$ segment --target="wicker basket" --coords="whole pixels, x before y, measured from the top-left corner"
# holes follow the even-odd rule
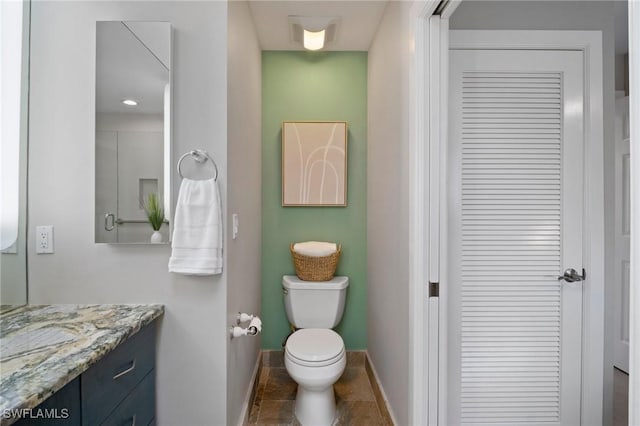
[[[331,280],[334,276],[341,253],[341,245],[338,245],[336,252],[328,256],[322,257],[313,257],[300,254],[294,251],[294,244],[290,244],[290,249],[297,276],[302,280],[307,281],[326,281]]]

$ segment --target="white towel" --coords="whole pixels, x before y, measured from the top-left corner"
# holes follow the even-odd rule
[[[172,252],[168,267],[170,272],[191,275],[212,275],[221,273],[223,265],[222,248],[222,238],[223,234],[220,197],[217,183],[214,179],[202,180],[192,180],[184,178],[181,183],[176,209],[173,229]]]
[[[309,242],[295,243],[293,249],[296,253],[312,257],[323,257],[331,255],[337,251],[337,247],[335,243],[324,242],[308,241]]]

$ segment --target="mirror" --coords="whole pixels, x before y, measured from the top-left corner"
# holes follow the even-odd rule
[[[29,44],[30,22],[30,1],[22,2],[0,2],[0,37],[3,41],[3,47],[0,51],[1,83],[3,89],[0,125],[1,140],[0,157],[0,313],[27,303],[27,246],[26,242],[27,224],[27,175],[29,84]]]
[[[171,24],[164,22],[105,21],[97,23],[96,33],[95,176],[95,243],[128,243],[141,244],[160,241],[167,243],[170,237],[170,219],[171,118]],[[158,222],[160,236],[156,233],[151,240],[155,229],[147,217],[145,207],[149,206],[149,194],[155,194],[164,210],[165,221]]]

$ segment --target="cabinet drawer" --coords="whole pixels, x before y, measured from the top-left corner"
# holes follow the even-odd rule
[[[83,426],[94,426],[102,423],[103,421],[153,368],[155,363],[155,322],[140,331],[115,349],[92,367],[81,376],[81,383]]]
[[[155,372],[153,369],[143,380],[122,402],[109,416],[102,424],[102,426],[147,426],[154,420],[155,414]]]
[[[81,426],[80,391],[80,378],[76,378],[31,411],[34,418],[29,417],[23,418],[16,422],[13,426]],[[42,417],[34,417],[38,415]]]

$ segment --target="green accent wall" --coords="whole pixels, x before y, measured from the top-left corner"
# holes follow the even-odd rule
[[[283,275],[296,275],[289,250],[290,242],[314,240],[342,243],[343,251],[336,274],[348,276],[350,280],[344,316],[336,330],[343,338],[348,350],[366,349],[367,323],[366,250],[367,104],[367,52],[312,52],[264,51],[262,55],[262,268],[262,303],[261,314],[263,322],[262,345],[264,349],[281,349],[281,344],[290,331],[285,311],[281,282]],[[347,207],[281,207],[281,126],[283,121],[348,121]]]

